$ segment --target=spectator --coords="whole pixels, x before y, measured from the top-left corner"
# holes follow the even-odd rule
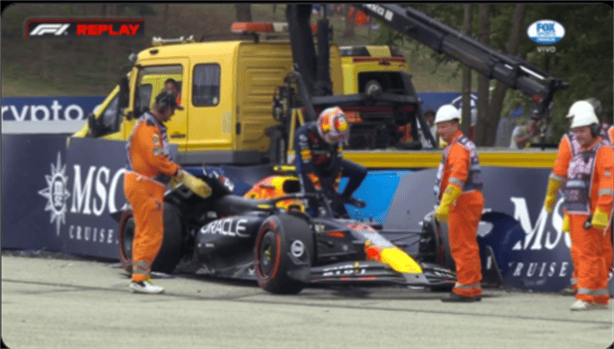
[[[434,123],[435,117],[435,113],[432,109],[428,109],[424,114],[427,125],[428,124],[430,131],[433,136],[435,140],[435,142],[438,142],[438,138],[437,127]],[[433,145],[426,139],[425,135],[421,132],[421,141],[424,149],[425,148],[433,148]],[[420,124],[418,124],[419,128],[420,130]]]
[[[537,143],[539,140],[540,131],[538,126],[538,122],[540,119],[536,111],[533,111],[532,115],[527,125],[519,125],[515,127],[512,133],[509,149],[522,149],[529,146],[533,143]]]

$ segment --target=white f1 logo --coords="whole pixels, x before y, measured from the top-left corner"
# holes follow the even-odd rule
[[[35,29],[30,32],[29,36],[41,36],[45,34],[53,34],[57,36],[64,34],[70,25],[71,24],[39,24]]]

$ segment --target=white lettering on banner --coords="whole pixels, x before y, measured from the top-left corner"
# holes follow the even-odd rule
[[[9,117],[5,118],[5,113],[10,111],[15,121],[19,122],[34,121],[47,121],[51,120],[56,121],[62,121],[59,116],[62,115],[65,121],[73,121],[84,120],[85,113],[82,107],[77,104],[69,104],[64,110],[63,114],[59,114],[63,107],[59,102],[60,101],[53,99],[51,106],[43,104],[39,105],[23,105],[20,111],[15,105],[2,106],[1,112],[3,121],[14,121]]]
[[[32,121],[40,120],[41,121],[45,121],[49,120],[50,114],[50,112],[48,108],[44,106],[36,106],[32,105],[31,108],[31,117]],[[44,116],[41,120],[36,117],[38,111],[42,111]]]
[[[66,120],[81,120],[83,117],[83,112],[82,108],[77,105],[73,104],[71,105],[70,105],[65,109],[64,116]],[[74,119],[70,116],[72,111],[76,111],[77,115]]]
[[[559,266],[559,262],[530,262],[525,270],[525,263],[521,262],[509,262],[508,266],[510,270],[513,270],[513,277],[521,277],[525,276],[529,277],[533,277],[539,269],[538,277],[542,277],[546,274],[548,277],[552,277],[556,275],[558,269],[558,277],[564,277],[568,276],[568,270],[569,262],[562,262]]]
[[[62,107],[57,100],[53,100],[53,102],[51,108],[53,111],[53,120],[55,121],[59,119],[58,114]]]
[[[109,244],[116,243],[119,241],[113,239],[114,237],[114,230],[87,226],[84,227],[80,226],[70,225],[68,232],[69,239],[74,240],[96,242],[94,243]]]
[[[90,166],[87,171],[86,180],[82,182],[82,166],[75,163],[74,168],[73,198],[70,212],[76,214],[102,216],[105,212],[105,206],[109,214],[117,212],[116,197],[118,186],[126,170],[123,168],[119,169],[112,175],[111,170],[105,166],[100,167]],[[48,187],[38,192],[48,200],[45,210],[52,210],[51,223],[56,222],[56,234],[60,236],[60,225],[64,223],[69,204],[67,200],[71,195],[68,189],[68,177],[66,173],[66,165],[61,163],[61,153],[58,151],[57,164],[51,164],[51,175],[45,175]],[[101,227],[70,225],[68,232],[69,239],[97,243],[109,244],[119,242],[114,237],[114,230]],[[241,225],[238,229],[239,232],[246,229]],[[125,209],[128,205],[124,205],[121,209]]]
[[[100,199],[101,203],[97,210],[96,203],[96,198],[93,199],[92,205],[93,211],[96,216],[100,216],[103,212],[105,207],[106,201],[107,196],[105,187],[101,181],[101,175],[105,174],[105,184],[108,183],[109,176],[110,170],[105,167],[101,167],[96,177],[96,191]]]
[[[115,200],[118,184],[123,177],[125,170],[124,168],[118,169],[113,176],[110,185],[109,181],[111,170],[107,167],[103,166],[99,168],[90,165],[85,182],[82,182],[82,176],[81,165],[75,164],[74,166],[73,198],[70,213],[80,213],[86,215],[91,215],[92,213],[97,216],[101,216],[105,211],[106,206],[108,213],[115,213],[118,211]],[[92,196],[92,188],[95,189],[97,197]]]
[[[125,168],[121,168],[121,169],[117,171],[112,180],[109,189],[109,194],[108,203],[109,213],[114,213],[118,211],[115,204],[115,194],[117,189],[117,185],[120,179],[123,179],[123,175],[126,170]]]
[[[27,113],[28,107],[29,106],[24,106],[21,113],[18,113],[15,107],[16,106],[10,106],[10,108],[14,116],[16,121],[24,121]]]
[[[94,173],[96,168],[92,165],[89,169],[86,181],[82,187],[81,182],[81,166],[76,164],[74,166],[74,173],[75,173],[73,185],[73,197],[71,209],[71,213],[80,213],[90,215],[91,213],[89,206],[91,190],[93,178]],[[83,204],[85,201],[85,207],[82,211]]]
[[[511,250],[527,250],[530,245],[530,250],[541,250],[545,247],[548,250],[553,250],[560,242],[562,234],[562,218],[559,212],[559,208],[563,201],[561,197],[552,213],[552,226],[554,233],[549,230],[544,234],[546,228],[546,224],[548,220],[548,214],[543,206],[534,227],[532,225],[525,198],[519,197],[511,197],[510,199],[514,205],[514,219],[518,221],[525,232],[524,244],[519,240]],[[568,234],[564,234],[565,236],[564,240],[567,247],[570,248],[571,244]]]

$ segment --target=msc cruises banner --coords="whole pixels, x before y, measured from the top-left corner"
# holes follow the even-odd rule
[[[70,134],[79,131],[85,124],[88,115],[100,104],[104,101],[105,96],[77,96],[67,97],[3,97],[1,110],[2,118],[2,134]]]
[[[528,289],[556,292],[568,286],[573,272],[569,249],[571,242],[569,235],[561,231],[563,215],[562,204],[563,200],[560,195],[553,212],[549,214],[542,208],[550,169],[495,167],[482,167],[484,183],[485,212],[493,212],[482,217],[491,217],[497,229],[493,229],[489,234],[477,238],[481,245],[487,244],[493,248],[497,263],[502,272],[506,286]],[[398,229],[421,230],[420,223],[426,214],[434,210],[436,200],[433,189],[437,169],[424,169],[404,176],[396,188],[386,220],[382,222],[386,229]]]
[[[125,203],[123,192],[123,174],[125,162],[125,142],[88,139],[72,139],[67,149],[65,137],[54,135],[2,135],[2,248],[31,249],[44,249],[79,255],[113,258],[117,258],[118,223],[112,216],[121,211]],[[570,242],[569,235],[561,231],[562,211],[560,198],[552,214],[547,214],[542,208],[549,169],[483,167],[485,209],[492,212],[484,215],[498,227],[480,236],[479,242],[493,247],[497,263],[502,270],[506,286],[554,292],[567,286],[573,271],[569,253]],[[436,168],[413,171],[371,171],[356,196],[368,202],[366,209],[349,212],[355,218],[372,220],[382,223],[385,229],[402,229],[419,232],[421,222],[426,214],[433,210],[435,203],[433,188]],[[238,184],[236,190],[243,191],[258,179],[247,176],[238,168],[226,167],[223,173]],[[258,171],[263,176],[270,174],[263,168]]]

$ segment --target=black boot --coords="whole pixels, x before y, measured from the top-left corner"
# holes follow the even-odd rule
[[[361,209],[366,207],[366,203],[363,201],[354,197],[348,197],[350,198],[344,197],[344,201],[345,203],[356,207]]]

